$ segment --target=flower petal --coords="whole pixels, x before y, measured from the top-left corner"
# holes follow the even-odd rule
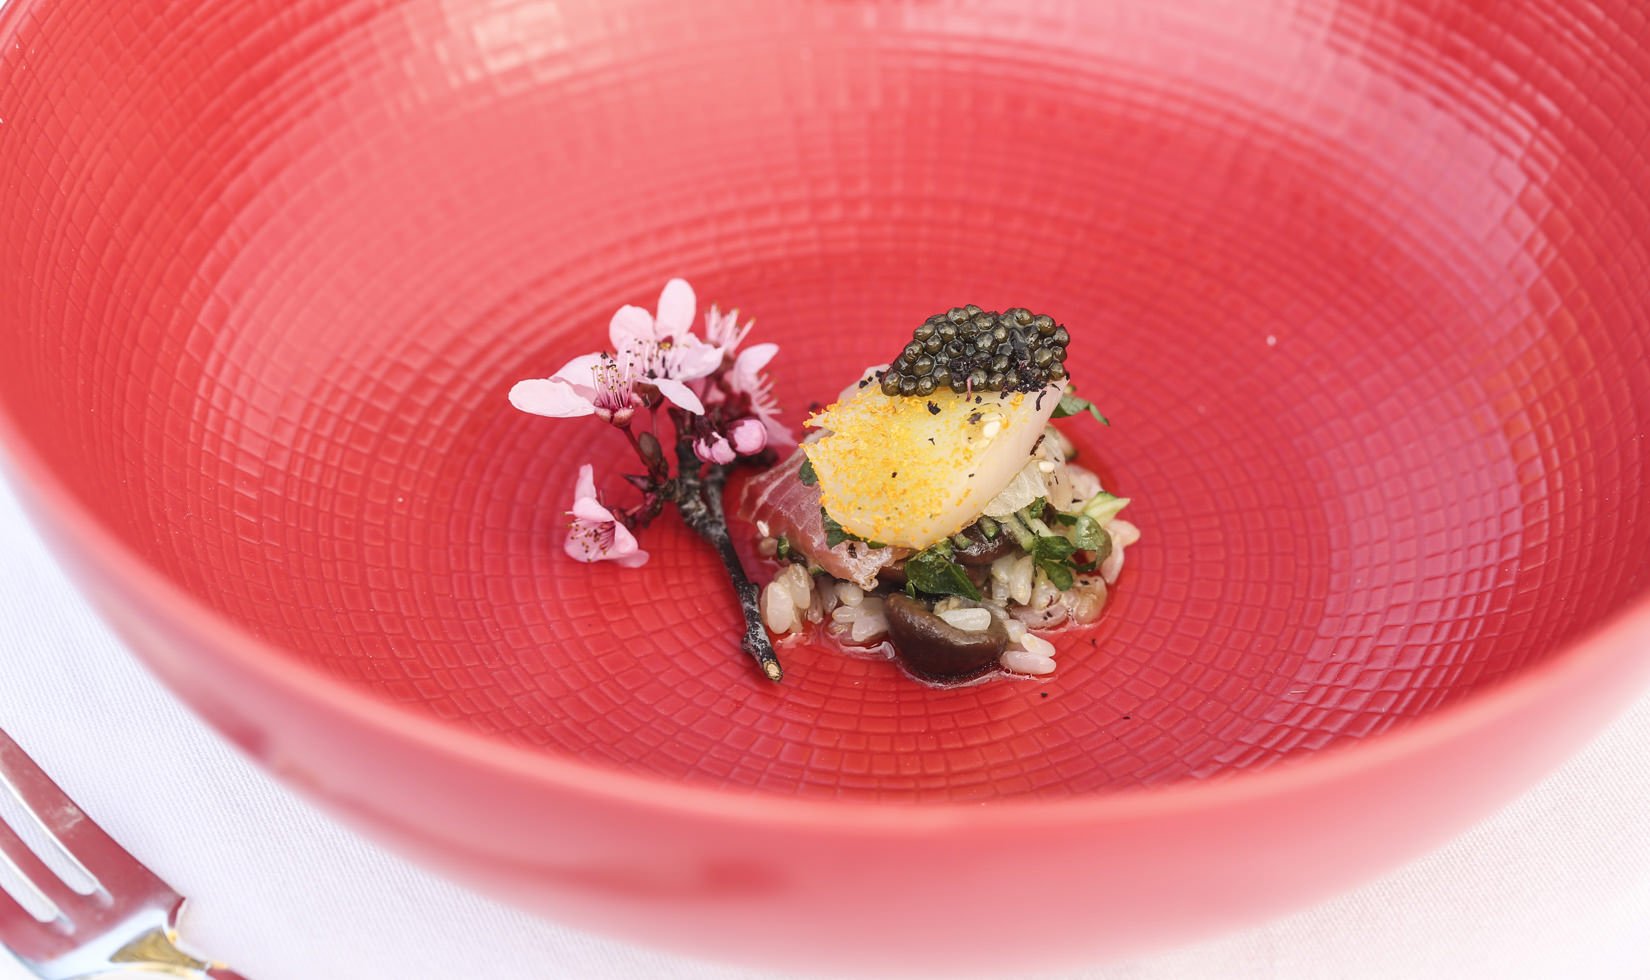
[[[613,523],[615,518],[611,511],[603,505],[594,497],[577,497],[574,502],[570,511],[576,520],[594,523]]]
[[[696,306],[696,298],[692,288],[684,279],[674,278],[667,282],[660,295],[655,325],[655,335],[658,339],[673,338],[691,332]]]
[[[655,378],[649,380],[666,399],[678,407],[696,415],[702,415],[704,411],[701,401],[686,384],[672,378]]]
[[[632,532],[622,524],[614,524],[614,542],[604,556],[617,561],[626,567],[635,567],[645,562],[648,557],[647,552],[641,550]]]
[[[730,427],[729,434],[734,450],[741,455],[751,455],[759,452],[766,446],[768,439],[764,424],[756,418],[746,417],[736,422]]]
[[[624,351],[639,341],[653,341],[655,334],[655,326],[653,316],[645,309],[631,305],[626,305],[617,310],[610,321],[610,342],[616,351]]]
[[[724,358],[720,348],[701,342],[690,336],[679,341],[675,350],[671,376],[683,380],[694,380],[708,376],[720,368]]]
[[[769,443],[779,447],[788,447],[796,445],[796,439],[794,433],[787,427],[771,416],[763,416],[761,420],[766,432]]]
[[[528,379],[516,383],[509,392],[509,399],[512,405],[522,411],[537,415],[556,418],[568,418],[585,416],[593,414],[594,408],[590,397],[584,396],[572,385],[560,379]]]
[[[593,533],[591,529],[575,523],[569,530],[564,540],[564,551],[569,557],[587,564],[601,559],[594,544]]]
[[[778,352],[779,344],[769,342],[752,345],[740,353],[736,360],[734,369],[735,373],[753,375],[765,368]]]
[[[627,555],[615,559],[616,563],[622,567],[631,568],[638,567],[647,563],[650,556],[648,552],[644,550],[639,549]]]
[[[595,522],[575,519],[569,526],[564,542],[564,552],[576,560],[587,563],[591,563],[602,560],[605,556],[602,541],[612,526],[611,522]]]
[[[725,465],[732,462],[736,456],[734,448],[722,434],[713,432],[709,438],[694,439],[693,448],[696,456],[704,462]]]
[[[596,389],[595,367],[603,361],[604,355],[595,353],[575,357],[551,376],[551,380],[557,380],[588,389]]]
[[[593,464],[582,464],[579,470],[575,490],[575,502],[586,500],[597,500],[597,495],[593,478]]]

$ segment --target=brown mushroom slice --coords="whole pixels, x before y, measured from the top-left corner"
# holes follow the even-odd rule
[[[897,592],[886,600],[885,611],[891,641],[897,656],[905,667],[917,676],[937,681],[955,681],[977,676],[995,667],[1008,642],[1007,634],[1002,624],[994,618],[988,628],[982,631],[967,631],[956,628],[932,612],[923,603]]]
[[[981,531],[977,523],[962,531],[959,536],[962,540],[953,539],[953,556],[955,561],[964,566],[988,566],[997,559],[1017,550],[1018,542],[1007,531],[999,531],[995,537],[989,538]]]

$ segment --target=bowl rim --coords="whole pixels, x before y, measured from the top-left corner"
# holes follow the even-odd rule
[[[9,406],[0,404],[0,459],[44,528],[59,532],[73,552],[181,630],[196,644],[301,703],[306,702],[391,738],[488,773],[602,801],[744,824],[839,833],[849,831],[912,834],[941,828],[1073,824],[1160,818],[1209,807],[1288,795],[1346,779],[1428,750],[1519,712],[1553,688],[1637,647],[1650,654],[1650,595],[1637,597],[1535,664],[1482,691],[1379,734],[1210,779],[1183,779],[1163,785],[1137,785],[1075,797],[964,802],[905,800],[893,805],[870,798],[794,797],[701,786],[542,752],[411,710],[291,656],[281,646],[263,640],[174,583],[98,520],[62,481],[24,433]]]

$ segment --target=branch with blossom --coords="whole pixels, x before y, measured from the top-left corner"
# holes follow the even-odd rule
[[[521,380],[509,392],[510,403],[524,412],[552,418],[594,417],[623,432],[646,471],[624,477],[642,496],[633,506],[613,508],[597,497],[592,464],[580,467],[565,552],[581,562],[613,561],[623,567],[640,567],[650,558],[635,536],[661,513],[666,504],[674,504],[687,526],[716,550],[740,600],[746,627],[741,647],[754,658],[770,680],[780,681],[782,670],[762,622],[758,588],[745,573],[729,534],[722,495],[731,467],[764,458],[770,446],[794,445],[794,437],[778,420],[778,408],[764,370],[779,349],[775,343],[760,343],[741,349],[753,323],[739,324],[737,311],[724,314],[713,305],[706,315],[703,338],[692,333],[697,298],[687,281],[672,278],[663,289],[655,314],[629,304],[616,311],[609,324],[610,350],[575,357],[549,378]],[[660,414],[667,418],[675,445],[674,468],[658,437]]]

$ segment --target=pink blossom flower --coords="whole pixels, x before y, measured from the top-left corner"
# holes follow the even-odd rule
[[[619,426],[626,425],[642,401],[635,391],[635,375],[630,366],[605,353],[577,356],[548,379],[528,379],[516,383],[508,394],[512,405],[525,412],[555,418],[567,418],[593,415]]]
[[[724,314],[713,304],[705,319],[704,336],[708,342],[720,348],[728,355],[732,355],[752,330],[755,321],[748,321],[742,326],[738,324],[738,310]]]
[[[680,278],[670,280],[661,292],[656,315],[636,306],[626,305],[616,312],[610,322],[610,339],[621,360],[632,367],[640,380],[653,386],[672,403],[694,414],[703,414],[703,406],[698,395],[685,383],[707,377],[722,366],[723,348],[705,342],[691,333],[697,300],[690,285]]]
[[[693,448],[697,457],[704,462],[725,465],[733,462],[736,457],[736,451],[726,436],[719,432],[712,432],[693,441]]]
[[[613,513],[600,503],[595,490],[592,465],[586,464],[580,467],[571,514],[573,519],[564,547],[567,554],[576,560],[589,563],[611,559],[624,567],[636,567],[646,563],[650,554],[640,549],[633,534]]]
[[[763,425],[768,442],[778,446],[790,446],[795,444],[794,435],[778,419],[779,407],[772,391],[772,383],[762,371],[779,351],[778,344],[762,343],[750,347],[739,353],[725,378],[725,384],[733,393],[745,395],[749,400],[751,414]]]
[[[767,446],[768,434],[762,421],[756,418],[747,417],[737,421],[729,428],[729,438],[735,451],[741,455],[753,455],[760,452]]]
[[[767,431],[759,419],[747,417],[738,420],[729,427],[727,432],[713,431],[694,439],[693,447],[696,455],[704,462],[726,465],[734,461],[739,455],[753,455],[762,451],[768,443]]]

